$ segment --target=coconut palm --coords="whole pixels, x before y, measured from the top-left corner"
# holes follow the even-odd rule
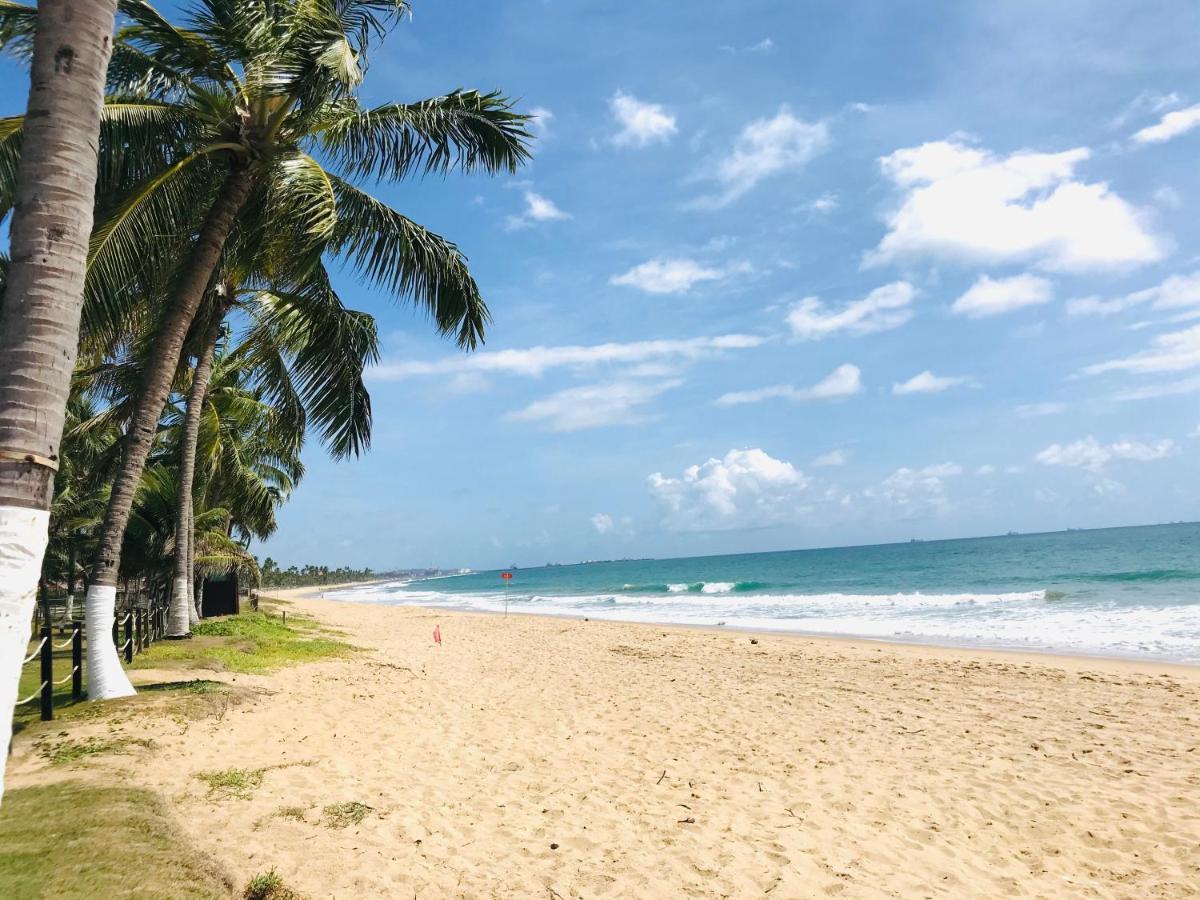
[[[42,0],[37,21],[16,13],[0,24],[0,41],[20,40],[31,46],[31,84],[27,107],[29,125],[22,139],[26,151],[19,167],[0,161],[13,188],[7,195],[15,207],[10,227],[11,251],[0,313],[0,710],[8,710],[16,699],[24,644],[48,534],[48,515],[76,349],[97,167],[96,143],[117,0]],[[0,798],[11,733],[10,716],[0,713]]]
[[[220,282],[209,301],[208,320],[200,330],[202,334],[182,422],[179,506],[190,503],[204,400],[220,327],[213,327],[230,311],[237,308],[250,323],[242,342],[222,364],[226,370],[237,370],[263,391],[264,398],[275,408],[281,425],[302,437],[309,425],[316,427],[324,444],[335,459],[358,453],[369,444],[371,419],[370,399],[362,379],[364,367],[378,358],[375,323],[371,316],[345,308],[334,292],[322,265],[315,267],[300,285],[258,286],[249,278],[239,285],[232,273]],[[196,605],[187,601],[186,592],[192,582],[187,554],[179,550],[188,546],[186,519],[180,516],[168,636],[185,635],[196,613]]]
[[[103,603],[117,583],[122,537],[135,491],[176,372],[184,341],[235,226],[279,236],[297,261],[316,262],[324,251],[340,255],[364,278],[428,310],[439,330],[470,350],[482,339],[488,312],[459,249],[357,188],[355,179],[395,180],[453,169],[490,172],[513,171],[528,159],[526,120],[500,94],[460,91],[417,103],[391,103],[367,109],[357,99],[371,43],[408,9],[404,0],[203,0],[192,5],[186,29],[174,26],[148,3],[123,0],[121,7],[129,22],[118,32],[109,79],[112,113],[101,144],[107,191],[91,249],[88,285],[89,305],[96,328],[117,330],[127,318],[131,284],[167,290],[171,299],[161,308],[146,374],[125,440],[123,462],[114,483],[89,587]],[[117,696],[132,691],[113,652],[103,664],[107,673],[96,696]],[[87,626],[100,636],[108,616],[101,611]]]

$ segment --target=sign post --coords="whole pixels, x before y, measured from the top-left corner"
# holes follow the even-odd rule
[[[509,571],[502,571],[501,576],[505,586],[505,607],[504,616],[507,617],[508,604],[509,600],[509,588],[514,575]]]

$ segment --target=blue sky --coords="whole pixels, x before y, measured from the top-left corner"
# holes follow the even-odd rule
[[[515,0],[499,4],[424,3],[372,58],[366,100],[414,100],[458,87],[502,90],[539,115],[536,161],[515,178],[460,177],[378,188],[381,197],[461,245],[496,317],[484,351],[461,355],[419,316],[341,275],[343,299],[378,316],[386,358],[370,377],[376,420],[373,448],[362,460],[332,464],[312,442],[306,477],[262,552],[286,563],[487,566],[630,556],[692,555],[1197,518],[1200,409],[1200,166],[1200,10],[1193,3],[1021,3],[761,2],[612,4]]]

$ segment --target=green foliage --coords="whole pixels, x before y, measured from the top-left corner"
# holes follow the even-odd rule
[[[210,798],[225,799],[249,799],[261,784],[267,768],[249,769],[230,768],[226,770],[199,772],[194,776],[208,786]]]
[[[267,557],[260,566],[262,580],[261,584],[265,587],[281,587],[285,588],[343,583],[371,580],[377,576],[370,568],[356,569],[346,566],[335,568],[317,565],[291,566],[282,570],[272,558]]]
[[[75,763],[95,755],[108,754],[126,754],[132,747],[153,748],[153,740],[142,738],[117,738],[107,739],[94,737],[81,740],[76,740],[68,738],[46,742],[39,746],[40,753],[54,765],[63,765]]]
[[[0,816],[0,897],[22,900],[53,897],[62,900],[94,900],[98,898],[134,896],[167,900],[196,900],[230,896],[234,884],[210,861],[199,855],[173,825],[163,803],[154,793],[124,784],[103,786],[68,781],[7,790]]]
[[[242,895],[245,900],[299,900],[299,895],[287,887],[273,869],[266,873],[255,876],[247,884]]]

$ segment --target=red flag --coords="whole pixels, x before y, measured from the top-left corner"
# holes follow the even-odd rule
[[[500,577],[504,580],[512,580],[513,576],[512,572],[502,572]]]
[[[436,625],[433,634],[433,639],[436,644],[440,647],[442,643],[442,639],[440,629],[440,625]]]

